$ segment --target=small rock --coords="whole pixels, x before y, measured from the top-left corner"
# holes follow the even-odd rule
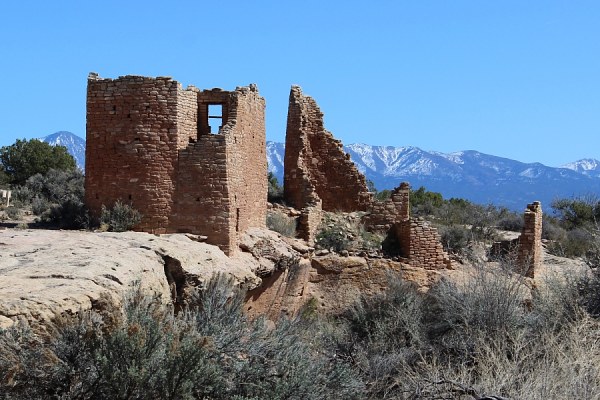
[[[321,250],[317,250],[315,253],[316,256],[321,256],[326,255],[330,253],[330,251],[326,249],[319,249]]]

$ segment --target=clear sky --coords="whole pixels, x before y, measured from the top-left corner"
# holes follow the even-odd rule
[[[171,76],[185,85],[192,84],[201,88],[220,87],[227,90],[254,82],[267,101],[267,139],[284,141],[289,85],[297,84],[316,99],[325,115],[325,126],[346,144],[358,142],[380,145],[411,146],[446,152],[470,149],[527,162],[541,162],[552,167],[583,158],[600,158],[600,1],[462,1],[458,0],[370,1],[284,0],[174,1],[34,1],[4,1],[0,8],[0,145],[12,144],[16,138],[34,138],[65,129],[85,138],[85,95],[87,74],[94,70],[102,77],[115,78],[121,75]]]

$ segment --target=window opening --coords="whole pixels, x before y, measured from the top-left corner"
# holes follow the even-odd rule
[[[208,121],[210,129],[210,133],[216,134],[219,133],[223,123],[223,108],[222,104],[208,104],[208,117],[209,121]]]

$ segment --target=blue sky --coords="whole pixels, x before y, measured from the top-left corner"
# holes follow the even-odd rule
[[[183,84],[203,88],[220,87],[228,90],[255,82],[267,102],[267,139],[284,141],[289,87],[295,83],[316,99],[325,115],[325,126],[346,144],[357,142],[380,145],[411,146],[446,152],[470,149],[527,162],[540,162],[553,167],[585,157],[600,158],[600,1],[350,1],[168,1],[18,1],[2,3],[0,15],[0,74],[4,86],[0,92],[0,145],[11,144],[17,138],[33,138],[64,129],[85,137],[85,96],[87,75],[92,70],[107,78],[123,75],[171,76]]]

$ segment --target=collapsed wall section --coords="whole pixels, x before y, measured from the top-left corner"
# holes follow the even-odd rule
[[[143,213],[143,219],[136,229],[157,233],[167,232],[169,225],[169,218],[173,208],[178,154],[178,98],[182,90],[180,84],[170,78],[151,78],[136,76],[126,76],[115,79],[102,79],[93,73],[88,77],[87,98],[87,120],[85,192],[86,204],[93,216],[99,217],[102,205],[110,206],[119,200],[132,205]]]
[[[286,146],[284,168],[284,197],[289,204],[299,209],[310,205],[314,206],[314,200],[317,196],[322,202],[322,209],[326,211],[342,211],[347,212],[367,210],[372,200],[372,195],[368,189],[365,177],[361,174],[345,152],[340,141],[335,139],[331,133],[323,127],[323,114],[314,99],[303,94],[300,86],[292,86],[290,92],[286,136]]]
[[[402,182],[399,187],[395,188],[391,193],[390,198],[383,201],[373,201],[369,209],[369,213],[363,218],[363,222],[367,230],[386,233],[391,229],[393,225],[409,219],[410,215],[409,199],[410,185],[406,182]]]

